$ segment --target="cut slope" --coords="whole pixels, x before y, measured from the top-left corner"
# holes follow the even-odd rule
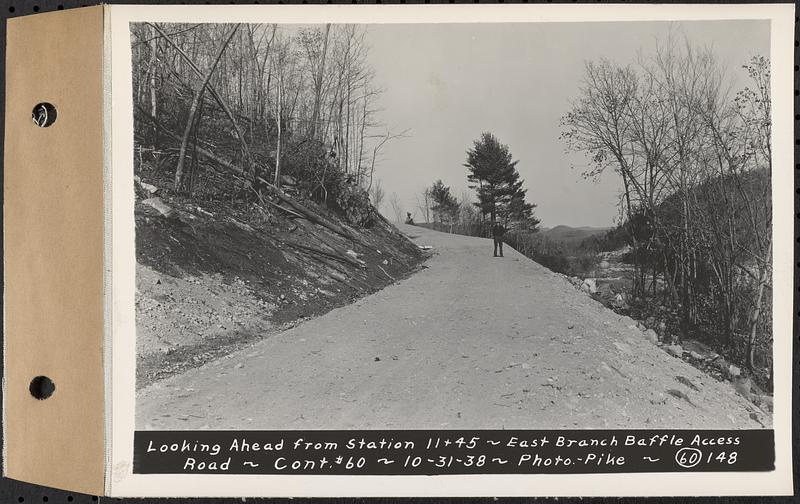
[[[385,220],[378,217],[369,229],[349,227],[333,214],[308,202],[303,203],[329,220],[347,229],[354,239],[345,238],[320,225],[293,216],[268,204],[207,200],[202,202],[158,192],[159,200],[138,187],[135,207],[137,272],[137,387],[204,363],[263,338],[269,331],[284,328],[300,320],[318,315],[380,289],[413,271],[422,259],[421,251]]]

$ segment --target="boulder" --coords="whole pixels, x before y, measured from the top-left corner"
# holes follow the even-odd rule
[[[154,209],[160,213],[163,216],[167,218],[173,217],[175,213],[174,209],[165,203],[163,201],[160,197],[153,197],[155,198],[144,199],[141,203]]]
[[[676,344],[674,345],[669,345],[665,347],[666,351],[672,355],[676,357],[681,358],[683,354],[683,350],[681,346]]]
[[[694,351],[690,351],[689,354],[692,359],[697,360],[701,360],[704,358],[700,354]]]
[[[751,400],[751,389],[752,385],[751,380],[752,379],[739,376],[735,376],[732,381],[732,384],[737,393],[746,399]]]
[[[134,180],[138,186],[142,188],[145,191],[151,194],[151,195],[155,194],[158,190],[157,186],[143,182],[139,176],[134,176]]]
[[[138,183],[142,189],[150,193],[150,194],[154,194],[158,191],[157,187],[151,184],[143,182]]]
[[[655,331],[654,332],[652,329],[648,329],[642,333],[646,340],[647,340],[653,344],[657,344],[659,340],[658,341],[658,336]]]
[[[604,260],[599,263],[599,267],[602,269],[607,269],[610,267],[610,263],[608,261]]]
[[[728,364],[724,357],[719,356],[718,358],[713,361],[713,366],[719,370],[723,372],[727,371],[728,369]]]
[[[590,278],[586,278],[588,279],[584,279],[581,285],[581,290],[590,294],[594,294],[597,293],[597,285],[595,280]]]
[[[739,367],[735,365],[731,364],[727,367],[727,372],[730,378],[736,378],[741,375],[741,371]]]

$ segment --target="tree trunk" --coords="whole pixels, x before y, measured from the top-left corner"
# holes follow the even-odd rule
[[[320,225],[340,235],[364,246],[368,246],[355,235],[345,228],[326,219],[314,212],[308,209],[293,198],[289,196],[280,189],[263,179],[251,180],[246,178],[247,174],[241,168],[209,151],[198,146],[196,151],[214,162],[236,176],[241,177],[249,182],[259,182],[281,201],[288,205],[292,210],[302,215],[303,218]],[[178,135],[168,130],[157,122],[152,117],[148,116],[146,111],[142,111],[142,116],[144,117],[160,128],[163,133],[174,139],[179,139]],[[221,170],[217,170],[224,174],[225,172]]]
[[[748,340],[748,346],[747,365],[748,369],[753,370],[754,366],[755,346],[756,335],[762,308],[764,289],[767,282],[769,270],[768,263],[761,266],[761,273],[759,279],[754,311],[750,324],[750,332]],[[772,241],[770,241],[766,258],[768,261],[772,254]]]
[[[157,40],[155,37],[155,32],[153,32],[153,36],[150,42],[151,57],[150,64],[150,87],[150,110],[152,117],[157,118],[157,108],[156,85],[156,67],[157,59],[156,55],[157,49]],[[153,149],[157,149],[158,139],[158,130],[154,125],[152,132],[151,140]]]
[[[180,191],[182,183],[183,171],[187,146],[200,100],[203,98],[205,90],[213,74],[227,47],[238,29],[240,25],[236,24],[233,28],[228,36],[220,48],[210,68],[204,78],[199,88],[194,94],[193,100],[191,104],[189,114],[181,141],[180,151],[175,174],[174,187],[175,191]]]
[[[207,86],[208,91],[223,110],[234,128],[235,132],[244,152],[249,166],[252,166],[252,157],[250,151],[243,134],[232,112],[228,106],[223,100],[215,88],[209,83]],[[202,72],[184,50],[173,41],[157,26],[151,23],[146,23],[155,29],[178,53],[182,58],[198,76],[203,77]],[[235,27],[238,28],[238,23]]]
[[[320,65],[318,72],[315,90],[315,98],[311,124],[311,139],[316,141],[317,131],[317,123],[319,119],[319,115],[321,99],[321,93],[322,83],[324,76],[324,71],[326,62],[326,58],[328,46],[329,35],[331,24],[326,24],[322,55]]]
[[[279,188],[281,187],[281,158],[282,136],[282,93],[283,83],[282,68],[280,71],[279,69],[277,107],[277,138],[276,151],[275,172],[274,185]]]

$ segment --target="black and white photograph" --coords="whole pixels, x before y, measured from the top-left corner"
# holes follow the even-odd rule
[[[773,333],[773,147],[770,21],[752,20],[379,24],[316,24],[131,22],[136,279],[136,430],[425,429],[772,429],[774,404]]]

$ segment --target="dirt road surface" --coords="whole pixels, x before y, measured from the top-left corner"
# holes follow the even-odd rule
[[[758,428],[769,425],[769,417],[754,418],[755,407],[737,394],[729,384],[719,382],[647,341],[631,319],[613,313],[550,271],[507,247],[504,258],[492,258],[492,240],[445,234],[417,227],[400,226],[417,244],[433,246],[434,255],[426,262],[427,268],[349,306],[342,307],[220,359],[144,388],[137,395],[137,429],[404,429],[671,428]]]

